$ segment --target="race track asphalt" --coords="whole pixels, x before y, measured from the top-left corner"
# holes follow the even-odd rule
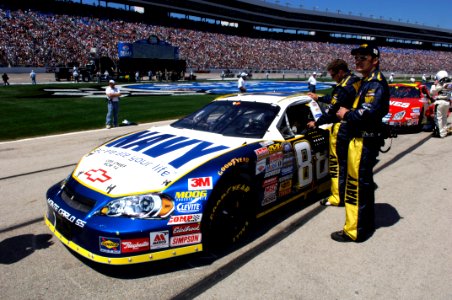
[[[250,242],[238,248],[207,256],[199,255],[128,267],[115,267],[93,264],[74,255],[51,234],[42,221],[46,209],[45,192],[49,186],[67,176],[82,155],[101,143],[121,134],[149,127],[150,123],[108,130],[104,129],[85,132],[0,143],[0,186],[2,206],[0,213],[0,287],[3,299],[256,299],[452,299],[452,226],[452,176],[452,135],[444,139],[431,138],[429,133],[399,135],[388,153],[380,155],[375,177],[379,187],[376,192],[376,207],[377,229],[373,236],[364,243],[341,244],[331,240],[330,233],[340,229],[344,222],[344,208],[321,207],[317,202],[293,207],[293,211],[281,213],[269,223],[273,225],[262,231]]]

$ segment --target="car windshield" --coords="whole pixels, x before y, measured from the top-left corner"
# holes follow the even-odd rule
[[[274,119],[279,110],[279,106],[264,103],[237,101],[214,101],[198,111],[171,124],[172,127],[205,131],[230,136],[241,137],[262,138],[266,132],[269,126]]]
[[[420,90],[416,88],[412,87],[397,86],[393,86],[391,87],[390,88],[390,94],[391,98],[420,98]]]

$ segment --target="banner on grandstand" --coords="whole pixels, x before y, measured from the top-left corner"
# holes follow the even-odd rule
[[[179,52],[177,47],[174,47],[168,44],[158,44],[142,43],[138,42],[132,43],[118,42],[118,54],[119,58],[137,58],[160,59],[179,59]]]

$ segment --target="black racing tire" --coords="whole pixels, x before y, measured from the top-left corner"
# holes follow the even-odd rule
[[[244,239],[252,230],[255,219],[255,212],[256,202],[255,191],[250,180],[246,180],[242,176],[238,176],[222,180],[214,191],[209,199],[203,218],[202,226],[204,246],[209,250],[220,248],[236,244]]]

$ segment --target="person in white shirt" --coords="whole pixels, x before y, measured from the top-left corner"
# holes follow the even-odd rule
[[[107,100],[108,104],[108,109],[106,119],[106,128],[109,129],[113,126],[113,127],[117,127],[118,125],[119,100],[121,95],[119,88],[115,87],[115,81],[110,79],[109,84],[109,85],[106,89]]]
[[[36,84],[36,74],[34,70],[32,70],[30,74],[30,77],[32,81],[32,84]]]
[[[391,73],[388,81],[389,83],[393,83],[394,79],[394,73]]]
[[[433,131],[433,136],[443,138],[447,136],[449,129],[447,123],[447,116],[449,109],[452,96],[452,81],[449,77],[448,73],[443,69],[436,74],[435,79],[435,83],[431,87],[430,94],[434,100],[434,115],[435,127]]]
[[[317,76],[316,72],[313,72],[311,76],[309,77],[308,82],[308,86],[309,92],[314,93],[316,92],[316,82],[317,84],[316,78],[316,74]]]
[[[245,79],[247,75],[246,73],[242,73],[239,75],[238,84],[238,88],[241,93],[245,93],[246,91],[246,86],[245,86],[246,84]]]

